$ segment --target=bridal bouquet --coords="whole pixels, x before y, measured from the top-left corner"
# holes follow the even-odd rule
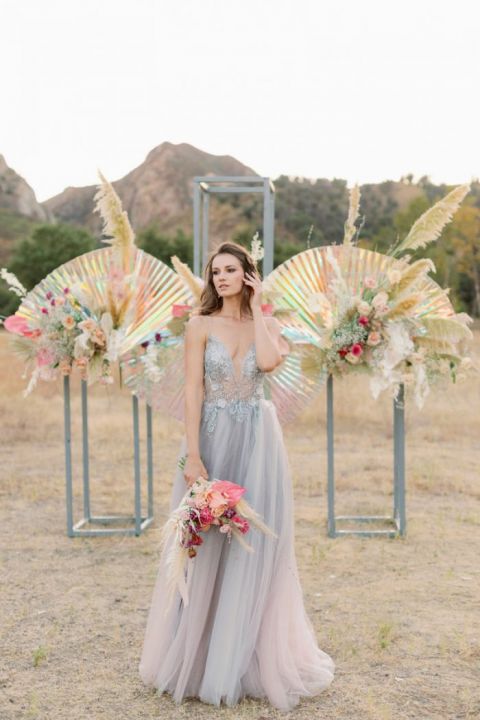
[[[242,497],[245,492],[244,488],[232,482],[223,480],[208,480],[200,476],[189,488],[176,510],[171,514],[162,531],[161,542],[162,549],[169,541],[173,541],[166,560],[167,572],[167,610],[170,605],[176,588],[178,588],[185,604],[189,604],[184,570],[189,558],[194,558],[197,554],[197,548],[204,543],[201,534],[216,529],[227,536],[229,543],[234,536],[248,552],[253,552],[253,548],[246,542],[243,536],[250,530],[250,524],[273,538],[277,535],[263,522],[261,518]]]

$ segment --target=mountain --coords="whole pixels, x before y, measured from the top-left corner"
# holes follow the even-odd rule
[[[34,191],[26,181],[18,174],[13,169],[8,166],[3,155],[0,155],[0,209],[38,221],[51,221],[53,217],[50,211],[37,202]]]
[[[150,151],[143,163],[122,178],[112,183],[119,196],[136,232],[152,224],[167,232],[181,228],[190,234],[192,229],[193,177],[201,175],[219,175],[236,176],[257,175],[255,171],[230,156],[218,156],[204,152],[186,143],[176,144],[165,142]],[[100,234],[101,222],[98,213],[94,213],[94,196],[97,186],[68,187],[61,193],[49,199],[43,203],[47,211],[61,221],[77,224],[87,228],[95,234]],[[229,208],[227,214],[221,203],[211,203],[210,226],[214,236],[220,227],[225,231],[225,224],[235,226],[238,215]]]

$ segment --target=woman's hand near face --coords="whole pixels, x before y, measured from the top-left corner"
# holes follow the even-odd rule
[[[245,284],[253,288],[253,292],[250,298],[250,306],[252,310],[257,309],[261,309],[262,301],[262,290],[263,288],[262,281],[258,273],[252,274],[245,271],[244,282]]]

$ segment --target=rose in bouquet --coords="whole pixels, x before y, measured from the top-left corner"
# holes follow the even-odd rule
[[[253,548],[246,541],[244,536],[252,526],[273,537],[278,537],[244,499],[245,488],[233,482],[215,479],[210,481],[200,476],[189,488],[179,505],[167,521],[162,531],[161,548],[171,543],[166,560],[167,572],[167,610],[172,600],[175,590],[179,590],[185,605],[189,605],[185,574],[185,567],[189,559],[194,558],[203,542],[202,534],[216,529],[227,537],[229,543],[232,537],[236,538],[248,552],[253,552]]]

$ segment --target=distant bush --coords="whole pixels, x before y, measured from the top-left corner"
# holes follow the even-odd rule
[[[13,252],[11,260],[8,264],[8,269],[15,274],[27,290],[31,289],[53,270],[64,263],[80,255],[95,249],[97,241],[86,230],[63,224],[43,224],[35,228],[30,237],[26,238],[18,243]],[[19,298],[7,289],[6,285],[0,281],[0,315],[5,316],[15,311],[19,303]]]

